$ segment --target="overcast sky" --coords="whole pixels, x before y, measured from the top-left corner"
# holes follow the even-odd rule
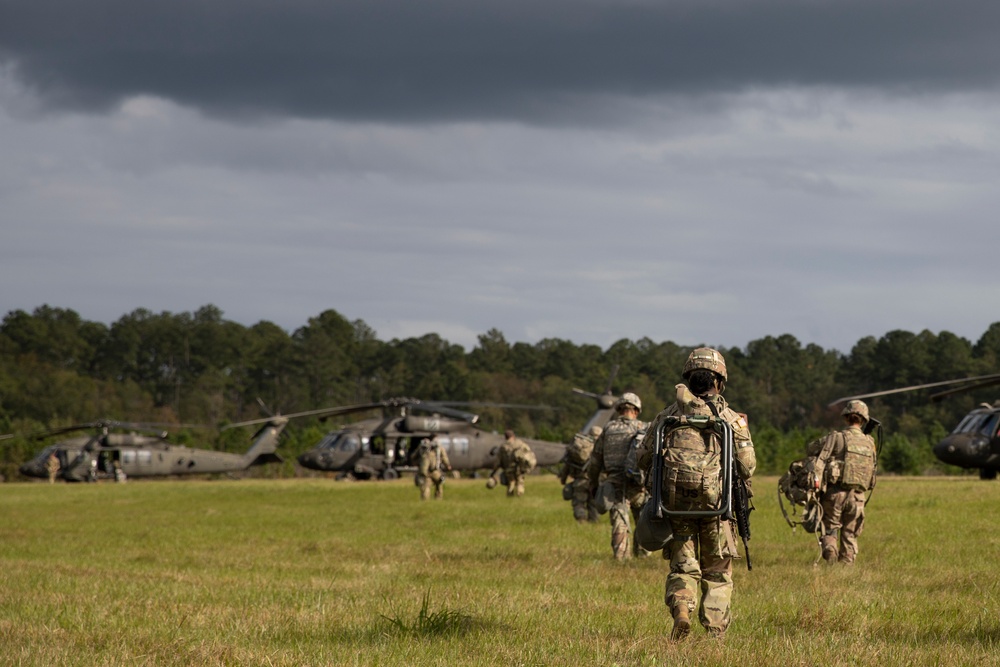
[[[108,324],[137,308],[184,313],[212,303],[229,319],[249,325],[267,319],[291,332],[328,308],[369,324],[383,341],[434,332],[471,350],[480,334],[497,327],[512,342],[556,337],[605,347],[622,338],[742,347],[755,338],[790,333],[803,342],[847,352],[859,338],[896,329],[949,331],[975,341],[1000,315],[1000,4],[992,0],[518,0],[280,0],[87,0],[0,0],[0,313],[50,304]]]

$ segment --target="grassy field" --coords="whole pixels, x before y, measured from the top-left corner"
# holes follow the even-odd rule
[[[483,480],[448,480],[445,501],[421,502],[410,478],[390,483],[338,483],[328,480],[162,481],[94,485],[0,484],[0,665],[631,665],[1000,665],[1000,535],[997,531],[1000,485],[969,478],[882,479],[872,500],[856,567],[814,567],[816,544],[812,535],[790,532],[777,507],[774,477],[756,480],[752,572],[737,562],[733,623],[724,642],[709,640],[698,626],[684,645],[667,643],[671,621],[662,602],[666,565],[659,557],[621,563],[611,560],[608,524],[576,525],[554,476],[530,477],[526,496],[518,500],[484,488]]]

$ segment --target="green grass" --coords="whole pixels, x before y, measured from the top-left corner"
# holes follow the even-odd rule
[[[967,478],[882,479],[872,501],[854,568],[815,566],[814,536],[788,530],[777,507],[774,478],[757,479],[752,543],[753,572],[737,562],[733,623],[723,644],[707,639],[699,627],[682,646],[666,642],[671,620],[662,602],[666,565],[659,557],[617,564],[611,559],[608,524],[576,525],[554,476],[529,477],[526,497],[511,500],[477,480],[448,480],[444,501],[420,502],[412,480],[384,483],[336,483],[328,480],[160,481],[89,485],[7,484],[0,488],[0,665],[661,665],[1000,665],[1000,538],[997,531],[1000,485]]]

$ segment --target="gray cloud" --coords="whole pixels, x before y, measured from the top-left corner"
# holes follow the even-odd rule
[[[624,111],[619,98],[748,90],[755,87],[817,86],[890,88],[909,93],[995,89],[1000,66],[1000,5],[990,0],[852,0],[803,2],[799,0],[693,0],[677,2],[581,0],[506,0],[502,2],[317,0],[146,3],[123,0],[0,2],[0,56],[15,66],[20,78],[52,108],[107,109],[136,94],[159,96],[218,115],[258,115],[400,121],[507,119],[528,122],[601,122]]]

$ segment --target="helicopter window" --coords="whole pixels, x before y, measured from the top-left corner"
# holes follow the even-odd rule
[[[337,450],[345,452],[353,452],[358,450],[361,444],[361,443],[357,435],[351,434],[342,434],[337,443]]]
[[[963,418],[962,421],[956,427],[953,432],[958,433],[970,432],[978,430],[979,425],[984,416],[982,413],[972,413]]]
[[[469,448],[469,441],[467,437],[456,437],[451,439],[451,445],[449,449],[450,453],[456,453],[462,455],[468,454]]]
[[[991,438],[997,433],[997,422],[1000,417],[1000,414],[994,413],[984,420],[982,425],[979,429],[979,431]]]
[[[320,449],[334,449],[337,442],[341,435],[340,433],[333,433],[325,436],[321,441],[317,447]]]

